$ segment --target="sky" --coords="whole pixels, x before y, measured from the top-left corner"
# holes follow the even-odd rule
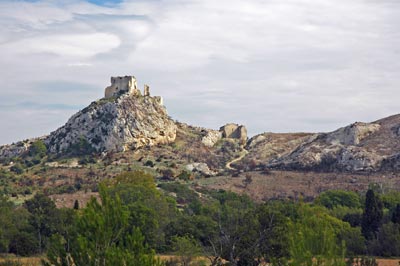
[[[228,122],[244,124],[251,135],[266,132],[326,132],[357,121],[369,122],[400,112],[398,101],[400,95],[400,1],[396,0],[135,0],[26,0],[0,0],[0,145],[47,134],[63,125],[71,115],[103,96],[105,87],[109,86],[111,76],[135,75],[140,87],[149,83],[152,95],[161,95],[170,115],[176,120],[198,126],[217,129]]]

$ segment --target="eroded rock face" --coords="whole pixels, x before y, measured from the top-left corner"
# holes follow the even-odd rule
[[[33,138],[28,140],[22,141],[20,141],[16,143],[0,146],[0,159],[11,158],[17,157],[28,152],[30,147],[32,143],[38,140],[42,140],[46,137],[42,137],[38,138]]]
[[[380,169],[381,164],[384,157],[371,146],[367,150],[363,145],[363,141],[372,134],[380,130],[381,125],[377,123],[356,123],[339,129],[330,133],[325,133],[317,134],[300,145],[293,152],[275,160],[268,164],[272,167],[291,169],[314,170],[330,171],[335,170],[356,172],[361,171],[371,171]]]
[[[11,158],[16,157],[28,151],[29,148],[31,143],[27,142],[17,142],[19,143],[6,145],[0,147],[0,158]]]
[[[224,138],[239,139],[242,144],[245,144],[247,141],[247,130],[245,127],[245,126],[232,123],[228,123],[220,128],[220,132],[222,133],[222,137]]]
[[[263,164],[287,155],[290,154],[298,148],[298,147],[311,139],[313,139],[315,134],[307,133],[275,133],[265,132],[267,133],[260,134],[253,137],[247,142],[246,148],[249,152],[245,158],[245,162],[251,162],[259,164]]]
[[[202,140],[201,140],[204,145],[208,147],[213,147],[216,143],[217,142],[222,138],[222,134],[220,131],[214,130],[207,130],[206,135],[202,137]]]
[[[194,163],[186,165],[186,170],[192,172],[198,172],[203,174],[207,176],[212,176],[216,174],[215,172],[211,171],[206,163]]]
[[[173,142],[176,136],[176,124],[170,119],[164,106],[162,98],[158,96],[151,97],[149,86],[145,85],[143,97],[137,88],[136,79],[132,76],[125,76],[123,77],[111,77],[111,85],[105,89],[105,97],[91,104],[71,117],[66,124],[49,135],[41,138],[45,143],[49,153],[55,153],[74,152],[74,149],[81,149],[88,152],[117,152],[160,144],[165,144]],[[0,146],[0,158],[10,158],[19,156],[27,152],[34,139],[16,143],[16,144]]]
[[[357,122],[349,126],[341,128],[327,135],[327,141],[332,144],[353,145],[358,145],[360,142],[362,140],[370,134],[379,130],[380,126],[379,124],[369,123],[365,123]]]
[[[45,141],[49,151],[53,153],[60,153],[65,152],[78,143],[83,141],[88,143],[96,152],[109,152],[124,151],[130,149],[135,149],[144,146],[149,146],[169,143],[174,141],[176,136],[176,127],[174,123],[168,116],[165,107],[161,105],[158,98],[146,97],[130,94],[125,94],[115,99],[102,99],[90,105],[70,118],[66,124],[52,133]]]

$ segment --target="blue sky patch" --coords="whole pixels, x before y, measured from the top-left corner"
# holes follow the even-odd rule
[[[83,0],[97,5],[106,6],[111,6],[116,5],[124,1],[122,0]],[[28,2],[39,2],[42,0],[23,0],[21,1]]]
[[[110,6],[118,4],[124,1],[122,0],[88,0],[88,2],[98,5],[106,6]]]

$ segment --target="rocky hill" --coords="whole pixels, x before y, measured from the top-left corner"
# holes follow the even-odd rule
[[[384,171],[398,171],[400,167],[400,114],[370,123],[357,122],[329,133],[265,133],[257,135],[248,140],[246,127],[240,125],[229,123],[217,130],[194,127],[173,121],[168,115],[161,97],[151,97],[149,86],[145,85],[143,93],[137,88],[136,80],[133,76],[111,77],[111,85],[105,89],[105,96],[72,116],[65,125],[46,136],[0,147],[0,159],[17,157],[27,153],[31,144],[38,140],[43,141],[49,154],[60,155],[103,154],[135,151],[143,157],[164,157],[176,162],[186,170],[204,172],[208,175],[232,171],[245,171],[269,169],[330,172],[341,172],[364,173]]]
[[[187,171],[203,173],[208,176],[224,170],[224,166],[241,152],[247,140],[247,129],[242,125],[228,123],[217,130],[195,127],[174,121],[169,116],[160,96],[151,96],[149,86],[145,85],[143,93],[137,88],[136,80],[132,75],[124,77],[112,77],[110,86],[105,89],[105,96],[91,104],[71,117],[66,124],[48,135],[40,138],[31,139],[0,147],[0,160],[11,162],[16,158],[24,159],[29,155],[32,144],[39,140],[45,145],[50,158],[54,159],[62,157],[78,157],[86,155],[107,155],[119,153],[135,153],[135,158],[139,159],[145,157],[152,161],[168,158],[182,168],[179,170],[190,169]],[[48,166],[59,166],[64,164],[50,162]]]
[[[96,194],[98,182],[111,178],[124,171],[140,170],[152,174],[160,183],[173,181],[188,182],[192,189],[200,193],[204,189],[222,189],[245,193],[257,200],[266,200],[270,198],[295,198],[299,196],[312,197],[327,189],[365,190],[372,182],[390,188],[400,189],[400,114],[370,123],[355,123],[328,133],[263,133],[248,139],[246,126],[228,123],[216,130],[193,126],[172,120],[168,115],[161,97],[151,96],[149,86],[145,85],[144,90],[140,91],[133,76],[111,77],[111,85],[107,87],[103,98],[93,102],[88,106],[71,117],[63,126],[46,136],[26,140],[0,147],[0,190],[18,200],[37,191],[43,191],[54,198],[59,206],[90,198],[86,192]]]
[[[387,171],[399,170],[400,148],[400,115],[396,115],[370,123],[365,123],[357,122],[347,126],[328,133],[309,134],[305,133],[293,134],[277,134],[267,133],[255,136],[248,143],[249,154],[246,159],[253,159],[269,168],[289,170],[337,171],[358,172]]]
[[[152,146],[158,144],[166,144],[174,141],[176,136],[176,127],[174,122],[168,116],[165,107],[155,98],[125,94],[120,97],[105,99],[94,102],[87,107],[70,118],[64,126],[51,133],[45,140],[49,151],[53,153],[58,153],[65,152],[71,149],[81,141],[87,142],[91,148],[98,152],[118,152],[137,148],[145,146]]]
[[[67,153],[73,153],[78,149],[85,149],[89,152],[118,152],[135,149],[145,146],[151,146],[159,144],[165,144],[173,142],[176,136],[176,126],[173,120],[169,118],[166,109],[163,105],[161,97],[151,97],[149,87],[145,85],[145,90],[143,96],[137,88],[135,79],[132,76],[114,77],[111,80],[113,84],[105,89],[105,97],[97,101],[93,102],[88,106],[71,117],[66,124],[47,136],[41,138],[46,145],[49,152],[54,154]],[[20,142],[13,145],[7,145],[0,148],[0,157],[14,157],[22,154],[27,151],[30,145],[33,141],[28,140],[24,142]]]

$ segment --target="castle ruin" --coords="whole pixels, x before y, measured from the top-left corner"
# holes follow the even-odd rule
[[[123,94],[127,94],[135,96],[140,96],[142,95],[140,91],[137,87],[137,82],[135,77],[133,76],[119,76],[117,77],[111,77],[111,85],[106,88],[105,90],[105,94],[104,98],[108,98],[117,97]],[[145,84],[144,87],[143,96],[146,97],[150,97],[150,88],[149,86]],[[161,105],[163,105],[163,101],[162,97],[158,96],[153,96],[155,97],[152,97],[155,101]]]
[[[137,89],[137,85],[136,78],[133,76],[126,76],[122,77],[111,77],[111,86],[107,87],[105,90],[105,98],[109,98],[121,95],[126,93],[133,94],[139,93],[141,92]]]

